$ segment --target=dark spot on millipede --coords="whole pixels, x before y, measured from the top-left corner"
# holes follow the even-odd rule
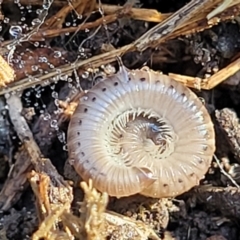
[[[167,187],[169,185],[165,183],[164,185],[163,183],[163,187]]]
[[[140,78],[140,82],[141,80],[142,82],[147,80],[145,79],[147,78]]]
[[[184,93],[182,93],[181,96],[184,97],[187,95]]]
[[[169,86],[170,89],[174,89],[174,86],[172,85]]]
[[[79,153],[82,155],[83,158],[85,155],[85,153],[83,152]]]
[[[78,145],[79,148],[81,145],[81,143],[80,142],[77,143]]]
[[[85,114],[88,110],[86,107],[84,110]]]
[[[79,120],[79,125],[82,125],[82,120]]]
[[[91,170],[95,172],[98,170],[94,167],[93,166],[90,170],[91,172]]]
[[[80,134],[79,130],[77,133],[78,137]]]
[[[194,173],[192,173],[188,176],[193,177],[194,175]]]
[[[131,77],[130,78],[129,76],[128,81],[131,81]]]
[[[198,158],[198,163],[201,164],[203,163],[203,159],[202,158]]]
[[[117,86],[118,84],[118,82],[114,82],[114,86]]]
[[[106,90],[106,88],[102,88],[102,91],[105,92]]]
[[[184,181],[182,179],[178,179],[178,182],[181,183]]]
[[[160,80],[156,80],[155,82],[156,84],[160,83]]]
[[[96,97],[93,97],[92,100],[93,102],[96,101]]]
[[[203,148],[204,151],[207,151],[208,147],[207,145],[204,145]]]

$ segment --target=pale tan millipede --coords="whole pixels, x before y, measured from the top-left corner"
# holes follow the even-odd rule
[[[188,88],[164,75],[147,69],[129,71],[125,67],[121,67],[118,73],[96,84],[81,100],[71,119],[68,132],[68,140],[69,158],[78,173],[87,182],[90,177],[95,188],[112,196],[122,197],[140,193],[147,196],[156,197],[173,197],[186,191],[198,184],[209,168],[215,148],[215,136],[212,122],[206,109],[197,96]]]

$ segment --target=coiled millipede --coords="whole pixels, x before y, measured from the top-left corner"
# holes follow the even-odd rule
[[[81,100],[70,121],[68,133],[68,140],[69,160],[74,165],[75,169],[85,181],[92,179],[94,187],[103,192],[107,192],[111,196],[122,197],[138,193],[148,196],[159,198],[176,196],[188,190],[199,183],[209,168],[215,149],[215,136],[212,121],[206,109],[199,98],[188,88],[164,75],[147,69],[129,71],[124,67],[120,67],[119,72],[96,84]]]

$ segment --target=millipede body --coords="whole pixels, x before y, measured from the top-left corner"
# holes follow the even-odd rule
[[[191,90],[163,74],[147,69],[129,71],[125,67],[121,67],[119,72],[96,84],[93,88],[89,90],[80,102],[70,121],[68,132],[68,141],[69,159],[80,176],[86,181],[91,178],[95,188],[112,196],[120,197],[132,195],[138,193],[148,196],[160,198],[165,197],[174,197],[188,190],[199,183],[206,173],[210,165],[215,149],[215,136],[212,121],[205,107],[201,101]]]

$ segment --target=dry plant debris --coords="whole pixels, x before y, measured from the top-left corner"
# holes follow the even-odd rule
[[[35,170],[40,174],[44,174],[49,177],[51,181],[49,183],[45,183],[48,185],[50,195],[49,198],[51,199],[50,202],[55,203],[64,203],[68,202],[70,207],[73,197],[71,188],[68,183],[64,181],[63,176],[59,175],[55,168],[52,164],[50,160],[46,158],[43,158],[39,148],[34,139],[32,133],[29,128],[25,120],[21,115],[22,105],[20,99],[17,95],[13,95],[6,99],[9,106],[9,111],[10,117],[19,138],[22,142],[27,152],[31,158],[31,162]],[[43,176],[38,176],[41,177],[45,179]]]
[[[209,25],[206,19],[207,14],[218,4],[222,1],[221,0],[207,1],[197,0],[199,1],[192,1],[175,13],[168,17],[162,22],[161,22],[133,43],[111,51],[83,60],[78,60],[73,64],[69,64],[59,67],[62,76],[71,74],[73,70],[81,67],[86,68],[90,66],[97,67],[115,61],[117,56],[122,56],[128,52],[141,51],[149,47],[156,47],[161,43],[173,38],[191,33],[194,31],[189,32],[190,29],[194,29],[195,32],[202,31],[206,28],[212,27],[215,24],[219,23],[219,21],[223,20],[231,19],[238,14],[240,9],[239,0],[235,1],[230,1],[226,9],[222,9],[227,15],[216,17],[215,21]],[[27,39],[26,37],[17,41],[7,42],[1,47],[4,54],[8,53],[8,56],[12,57],[12,53],[6,50],[6,46],[12,46],[12,50],[17,46],[18,42],[29,40],[29,37],[34,37],[33,41],[42,41],[49,37],[53,37],[61,34],[79,31],[85,29],[90,29],[91,27],[95,27],[111,23],[106,19],[102,19],[101,21],[97,20],[93,26],[89,25],[90,23],[85,23],[88,25],[82,25],[75,27],[60,29],[56,29],[55,35],[53,29],[49,30],[45,28],[41,29],[41,24],[39,25],[39,29],[32,34],[32,32]],[[48,79],[48,84],[55,80],[54,77],[56,75],[55,71],[49,71],[46,75],[38,74],[30,77],[35,79],[34,83],[29,82],[29,78],[24,78],[17,82],[9,86],[9,88],[0,90],[0,94],[8,93],[8,92],[25,89],[37,84],[46,84],[46,80]],[[63,11],[66,15],[72,7],[71,8],[67,7],[62,7],[68,9]],[[207,84],[211,86],[208,89],[215,86],[211,82]],[[110,21],[112,22],[119,18],[119,15]],[[218,81],[220,83],[226,79],[219,78]],[[227,12],[228,8],[233,8],[233,11]],[[200,16],[195,14],[197,12],[201,12]],[[56,15],[53,19],[59,19]],[[182,30],[182,28],[187,28],[187,30]],[[180,17],[184,15],[184,19]],[[36,38],[38,34],[40,38]],[[192,87],[191,83],[188,87]],[[157,33],[161,31],[161,34]]]
[[[8,175],[8,177],[4,184],[3,188],[1,189],[0,196],[0,205],[2,210],[5,211],[10,209],[14,203],[15,203],[19,200],[22,195],[22,190],[23,190],[28,186],[27,177],[27,173],[32,170],[31,160],[30,159],[29,155],[24,147],[21,147],[14,157],[16,158],[15,164],[11,166],[11,169]]]
[[[84,201],[81,205],[81,210],[80,208],[82,222],[85,222],[85,229],[87,233],[89,240],[94,239],[92,240],[99,239],[103,232],[103,239],[107,236],[111,236],[110,239],[113,240],[117,239],[122,240],[131,240],[129,239],[138,240],[143,240],[148,238],[156,240],[160,239],[153,230],[141,221],[135,221],[129,218],[119,214],[109,211],[105,211],[108,201],[108,196],[106,193],[100,194],[94,189],[92,185],[91,179],[88,186],[85,181],[81,183],[81,187],[84,189],[85,195]]]
[[[4,58],[0,55],[0,86],[3,87],[5,86],[14,80],[15,76],[14,70],[11,68]]]
[[[79,239],[98,240],[104,240],[108,235],[108,239],[115,240],[144,240],[149,238],[155,240],[160,240],[160,238],[156,235],[152,229],[140,221],[136,221],[116,213],[105,210],[108,202],[108,195],[105,193],[99,193],[92,187],[92,183],[90,179],[89,184],[85,182],[81,182],[81,186],[85,192],[84,201],[80,203],[80,217],[75,216],[69,211],[69,207],[65,205],[61,207],[55,205],[50,214],[41,224],[38,230],[34,234],[32,239],[37,240],[43,238],[47,240],[62,239],[72,239],[71,237],[75,236]],[[57,222],[62,222],[64,231],[53,227]]]
[[[92,181],[90,179],[89,184],[86,184],[86,182],[81,182],[81,186],[83,189],[85,194],[83,203],[80,204],[81,219],[84,224],[85,230],[87,235],[87,239],[91,240],[89,239],[97,240],[101,235],[103,239],[104,237],[105,231],[104,227],[105,223],[104,224],[105,219],[104,212],[105,212],[108,201],[108,196],[107,194],[103,192],[102,194],[98,193],[96,189],[94,189],[92,185]]]
[[[211,211],[220,211],[223,216],[226,217],[233,219],[239,219],[240,215],[240,211],[239,198],[240,191],[238,188],[234,187],[225,187],[227,188],[221,187],[216,187],[209,185],[204,185],[206,186],[202,186],[196,187],[193,191],[193,193],[192,200],[199,203],[206,203],[207,201],[206,207]]]
[[[216,111],[216,118],[221,128],[224,132],[226,136],[226,139],[229,143],[232,148],[232,152],[233,152],[239,164],[240,162],[240,124],[239,119],[237,116],[236,112],[230,109],[226,108],[219,111]]]
[[[40,222],[41,222],[50,216],[56,207],[59,209],[63,206],[70,208],[73,197],[72,194],[72,190],[69,184],[63,180],[62,176],[59,175],[55,168],[49,160],[50,159],[43,158],[41,153],[25,120],[21,115],[22,106],[20,99],[15,95],[11,95],[7,100],[9,107],[9,111],[11,120],[17,133],[19,138],[22,142],[25,149],[27,153],[30,157],[31,163],[36,172],[32,172],[29,177],[32,188],[37,198],[37,203],[38,217]],[[51,233],[49,231],[45,231],[45,234]]]
[[[240,70],[240,58],[239,58],[233,62],[226,67],[227,68],[222,69],[214,74],[210,77],[205,79],[195,78],[197,77],[182,76],[178,74],[175,74],[171,73],[168,75],[177,81],[181,82],[186,85],[193,88],[199,89],[207,89],[207,90],[211,89],[215,87],[222,82],[222,79],[226,79],[230,77],[236,73]]]
[[[22,194],[22,192],[28,185],[27,177],[27,173],[31,171],[33,167],[31,163],[31,157],[24,146],[22,146],[15,155],[15,163],[11,165],[11,169],[9,173],[8,177],[1,191],[0,196],[0,201],[1,209],[6,211],[14,204],[18,201]],[[32,130],[35,136],[35,139],[43,155],[46,155],[49,150],[52,140],[59,133],[58,129],[51,127],[53,122],[59,125],[69,117],[68,113],[64,114],[64,110],[60,111],[60,108],[52,118],[51,122],[47,122],[46,119],[49,119],[51,113],[57,110],[52,104],[48,107],[48,114],[43,114],[37,119],[33,125]],[[74,97],[72,91],[67,91],[70,89],[66,88],[59,92],[60,97],[63,95],[65,98],[68,94]],[[22,110],[21,114],[24,112]],[[60,135],[61,139],[63,137]],[[71,104],[74,105],[74,103]]]
[[[61,231],[57,231],[55,226],[54,228],[55,223],[56,224],[61,220],[61,216],[63,213],[63,212],[68,210],[69,208],[70,207],[66,205],[62,206],[55,205],[51,210],[51,214],[45,218],[43,222],[40,225],[38,229],[33,235],[32,239],[34,240],[38,240],[42,239],[51,240],[64,239],[68,240],[72,239],[72,236],[67,233],[65,233]]]

